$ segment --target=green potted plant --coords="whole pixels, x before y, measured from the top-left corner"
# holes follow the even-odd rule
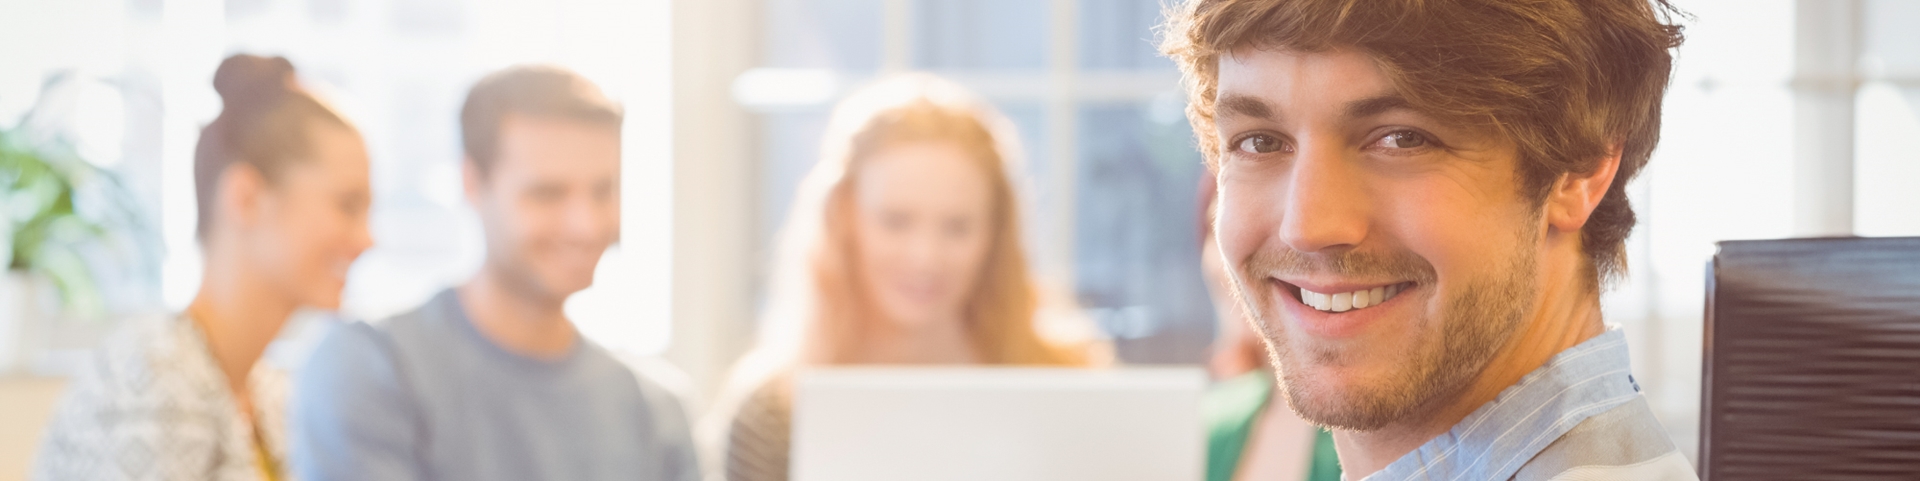
[[[139,208],[115,174],[83,159],[73,147],[70,135],[57,126],[61,108],[68,108],[72,102],[48,101],[74,82],[72,75],[56,75],[44,86],[41,100],[12,127],[0,130],[0,266],[5,266],[5,277],[0,279],[0,373],[23,368],[37,340],[35,325],[44,326],[58,319],[100,319],[108,307],[95,273],[105,264],[141,263],[151,247],[139,242],[147,231]]]

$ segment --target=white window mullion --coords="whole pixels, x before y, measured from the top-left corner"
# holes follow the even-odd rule
[[[913,0],[883,0],[882,9],[882,49],[881,72],[901,72],[911,69],[913,64],[913,42],[915,25],[913,7]]]
[[[1062,288],[1072,289],[1075,284],[1075,224],[1076,204],[1078,102],[1076,91],[1078,84],[1078,0],[1051,0],[1050,9],[1049,64],[1049,87],[1045,107],[1046,154],[1049,168],[1048,197],[1050,201],[1043,218],[1047,219],[1046,239],[1042,248],[1047,250],[1042,274]]]
[[[162,10],[162,47],[157,64],[161,66],[162,113],[161,222],[165,252],[162,267],[162,296],[165,307],[172,311],[183,310],[197,291],[202,273],[199,245],[195,234],[198,215],[193,173],[194,153],[200,128],[217,116],[220,100],[210,85],[211,74],[223,60],[226,42],[225,4],[211,0],[176,0],[163,3]]]
[[[1860,46],[1861,7],[1859,0],[1798,0],[1795,6],[1794,107],[1794,216],[1793,233],[1797,236],[1825,236],[1853,234],[1854,188],[1854,129],[1856,93],[1860,84],[1857,68]]]

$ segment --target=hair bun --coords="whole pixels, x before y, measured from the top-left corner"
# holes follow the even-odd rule
[[[223,100],[226,111],[238,110],[255,111],[269,108],[275,100],[292,89],[295,70],[290,61],[283,57],[268,57],[246,54],[236,54],[225,59],[216,70],[213,81],[214,87]]]

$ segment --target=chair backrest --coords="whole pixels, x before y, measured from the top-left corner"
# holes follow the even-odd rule
[[[1920,238],[1823,238],[1722,242],[1708,269],[1699,468],[1702,480],[1817,479],[1920,479]]]

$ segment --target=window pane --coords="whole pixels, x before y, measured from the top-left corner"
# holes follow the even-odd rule
[[[762,66],[776,68],[817,68],[858,71],[876,71],[882,56],[882,0],[765,0],[763,28],[764,36]]]
[[[1855,147],[1855,227],[1858,234],[1868,236],[1920,236],[1920,191],[1910,187],[1920,182],[1920,152],[1910,145],[1914,139],[1920,139],[1920,70],[1920,29],[1911,28],[1920,18],[1920,2],[1873,0],[1865,3],[1862,65],[1871,81],[1862,87],[1856,98]]]
[[[824,109],[797,112],[768,112],[760,115],[762,153],[759,186],[760,203],[759,222],[761,245],[770,247],[762,250],[763,255],[770,252],[780,229],[784,226],[800,181],[818,160],[821,141],[830,113]]]
[[[1079,47],[1081,68],[1091,70],[1172,70],[1174,66],[1171,61],[1158,53],[1154,28],[1161,20],[1162,6],[1160,0],[1080,0]]]
[[[1047,59],[1049,2],[1028,0],[920,0],[914,4],[914,63],[915,68],[939,70],[1036,70],[1045,68]]]
[[[1134,363],[1200,362],[1213,335],[1213,312],[1200,273],[1200,234],[1196,190],[1203,168],[1183,116],[1153,115],[1157,109],[1143,103],[1086,106],[1080,110],[1080,161],[1078,165],[1076,271],[1078,297],[1101,328],[1113,336],[1121,359]]]

